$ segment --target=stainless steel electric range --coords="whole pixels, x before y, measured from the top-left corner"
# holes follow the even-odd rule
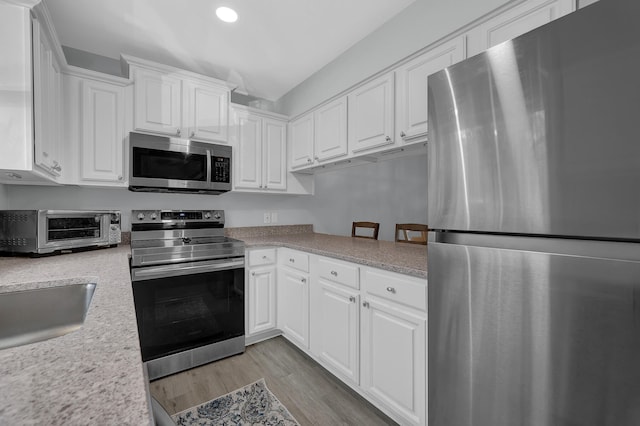
[[[224,210],[133,210],[131,218],[131,273],[136,313],[143,361],[147,366],[150,380],[162,377],[244,351],[244,242],[224,236]]]

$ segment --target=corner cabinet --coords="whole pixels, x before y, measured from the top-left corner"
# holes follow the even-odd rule
[[[134,128],[138,130],[207,142],[228,143],[228,125],[230,90],[225,82],[131,57],[123,56],[130,65],[132,78],[135,84],[134,107]]]
[[[66,157],[70,163],[69,172],[65,177],[65,183],[95,186],[116,187],[124,187],[128,185],[125,159],[126,139],[131,126],[130,111],[127,107],[131,99],[131,85],[129,81],[121,78],[106,76],[94,72],[73,67],[69,67],[64,76],[64,104],[67,115],[65,122]]]
[[[241,106],[232,106],[231,133],[230,142],[235,149],[234,156],[234,190],[239,190],[265,192],[285,192],[287,188],[286,137],[287,119],[283,116],[264,112]]]

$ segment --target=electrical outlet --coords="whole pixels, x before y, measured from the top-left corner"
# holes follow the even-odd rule
[[[268,224],[271,223],[271,216],[269,212],[265,212],[264,214],[264,218],[263,222],[264,224]]]
[[[271,212],[271,223],[277,223],[278,221],[278,212]]]

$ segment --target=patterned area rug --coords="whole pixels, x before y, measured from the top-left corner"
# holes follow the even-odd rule
[[[256,382],[213,400],[175,414],[172,417],[176,424],[180,426],[195,425],[201,426],[208,425],[242,425],[299,426],[299,424],[279,400],[268,389],[263,378]]]

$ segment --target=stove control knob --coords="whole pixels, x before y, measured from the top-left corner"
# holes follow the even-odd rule
[[[211,214],[210,212],[206,212],[204,216],[206,218],[204,219],[209,219],[211,218]]]
[[[156,220],[157,219],[157,215],[156,213],[152,213],[150,216],[150,217],[152,220]]]
[[[220,213],[216,212],[214,215],[214,219],[219,220],[221,217]]]
[[[137,219],[140,220],[144,220],[145,216],[145,214],[141,212],[139,214],[138,212]]]

